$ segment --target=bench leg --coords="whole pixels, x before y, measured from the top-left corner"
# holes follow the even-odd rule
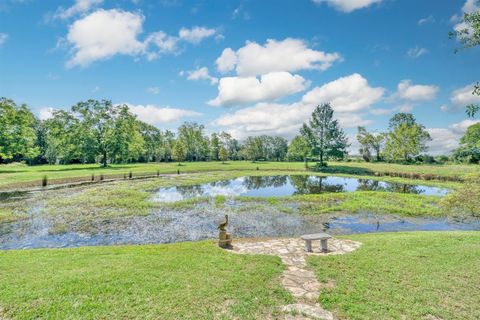
[[[312,247],[311,240],[305,240],[305,251],[308,252],[312,252]]]
[[[323,252],[327,252],[328,250],[327,243],[327,239],[322,239],[321,242],[321,251]]]

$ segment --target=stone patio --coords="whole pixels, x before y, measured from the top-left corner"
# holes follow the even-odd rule
[[[320,284],[312,271],[307,269],[306,257],[312,255],[316,256],[345,254],[353,251],[360,247],[361,243],[353,241],[333,238],[328,241],[328,250],[325,254],[320,251],[320,245],[319,241],[312,242],[313,252],[305,252],[304,247],[304,241],[299,238],[286,238],[284,239],[252,240],[246,239],[237,239],[234,241],[233,252],[240,254],[263,254],[279,256],[287,268],[282,275],[282,284],[292,295],[295,299],[297,303],[288,305],[283,307],[282,311],[286,314],[285,319],[318,319],[331,320],[335,318],[332,313],[322,308],[318,302],[319,292],[322,286],[332,286],[332,283],[326,284]]]

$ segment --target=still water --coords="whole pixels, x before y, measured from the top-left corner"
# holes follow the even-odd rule
[[[448,189],[421,185],[414,185],[380,181],[368,179],[347,178],[332,176],[327,177],[308,175],[280,175],[276,176],[250,176],[190,186],[181,186],[166,188],[160,188],[155,195],[154,200],[162,202],[173,202],[181,200],[199,197],[206,197],[225,196],[229,197],[238,196],[266,197],[275,196],[285,196],[309,194],[316,194],[334,192],[377,191],[407,193],[434,196],[443,196],[448,193]]]

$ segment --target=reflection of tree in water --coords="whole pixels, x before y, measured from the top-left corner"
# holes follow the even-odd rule
[[[231,183],[231,180],[221,180],[223,181],[218,181],[210,183],[210,186],[213,187],[229,187]]]
[[[329,184],[325,181],[323,181],[327,179],[325,177],[317,176],[293,175],[289,177],[291,184],[295,187],[296,191],[293,194],[317,194],[327,192],[343,192],[345,187],[341,184]]]
[[[380,183],[379,181],[366,179],[358,179],[358,182],[359,184],[357,188],[357,191],[384,191],[385,189]]]
[[[397,183],[386,183],[385,191],[403,193],[419,194],[423,193],[423,189],[422,191],[418,186],[414,185],[405,184]]]
[[[184,199],[202,196],[204,192],[201,185],[185,185],[183,186],[178,186],[176,187],[176,191],[181,194]]]
[[[421,194],[423,191],[418,186],[406,184],[386,182],[382,182],[374,180],[364,179],[358,179],[359,184],[356,191],[384,191],[391,192],[404,193]]]
[[[245,178],[243,182],[243,186],[250,190],[258,189],[268,187],[279,187],[284,186],[287,182],[287,176],[250,176]]]

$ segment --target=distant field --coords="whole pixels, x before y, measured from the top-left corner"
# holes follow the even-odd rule
[[[176,163],[149,163],[112,165],[106,168],[102,168],[98,164],[76,165],[52,165],[30,166],[20,164],[0,165],[0,188],[7,189],[14,187],[31,187],[40,186],[42,177],[47,176],[50,184],[89,180],[93,174],[97,180],[101,174],[107,178],[122,177],[130,172],[134,175],[151,174],[156,174],[157,171],[162,174],[176,173],[178,169],[182,173],[189,172],[223,171],[242,170],[265,170],[305,171],[304,162],[258,162],[254,163],[247,161],[230,161],[224,164],[220,162],[184,162],[180,166]],[[377,163],[353,162],[329,162],[329,169],[336,173],[368,175],[378,173],[409,173],[435,175],[441,177],[463,177],[475,173],[480,174],[480,166],[470,165],[408,165]]]

